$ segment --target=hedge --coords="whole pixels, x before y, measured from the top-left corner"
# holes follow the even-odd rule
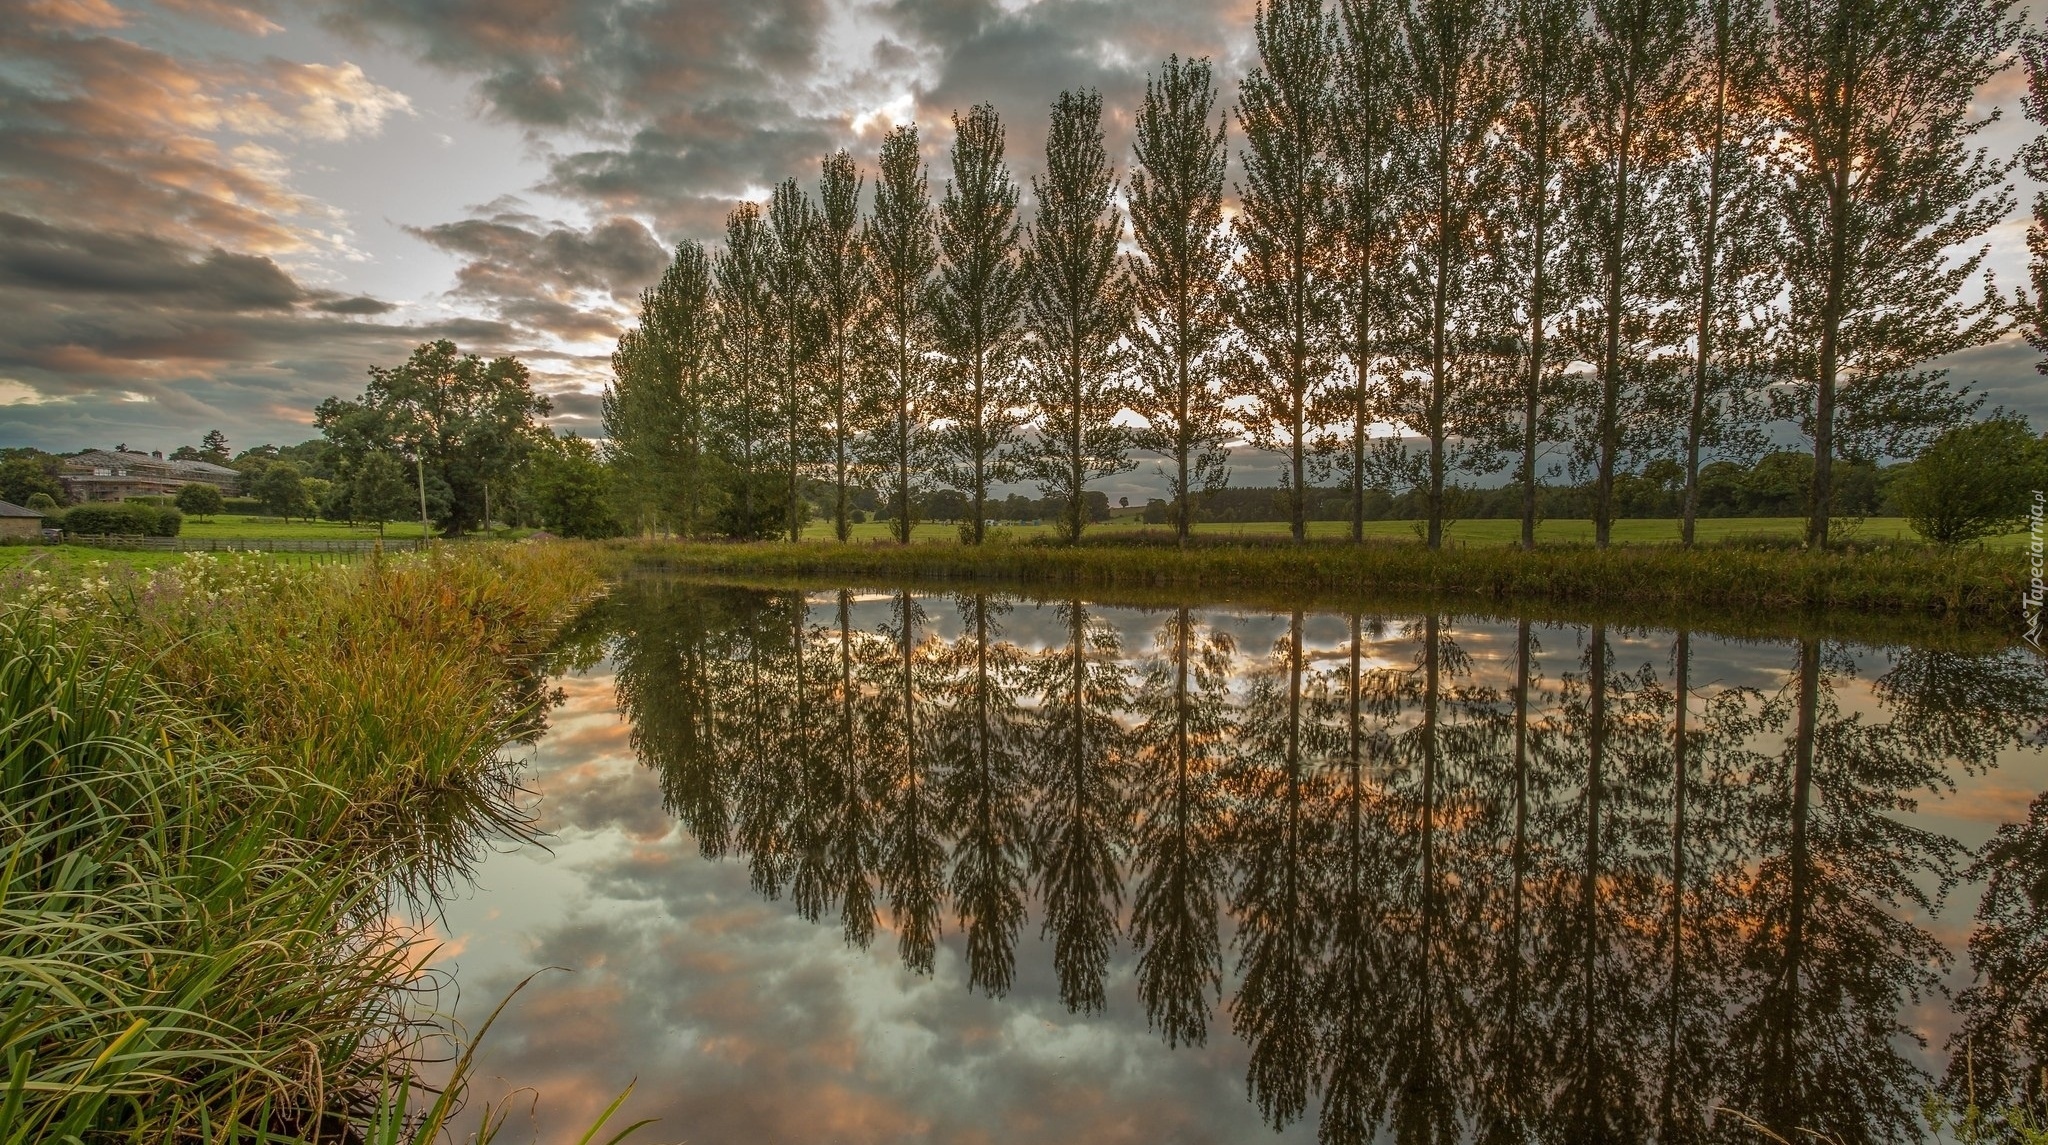
[[[175,537],[180,533],[183,517],[179,510],[132,503],[114,504],[87,504],[74,507],[63,513],[62,526],[66,533],[74,535],[137,535],[159,537]]]

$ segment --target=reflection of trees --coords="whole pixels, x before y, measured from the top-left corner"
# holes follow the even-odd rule
[[[1641,938],[1657,906],[1653,853],[1643,844],[1655,836],[1656,788],[1672,774],[1668,728],[1657,709],[1658,691],[1647,667],[1639,675],[1617,671],[1606,627],[1595,624],[1587,635],[1584,678],[1568,682],[1561,704],[1560,764],[1580,777],[1578,798],[1560,805],[1552,829],[1555,849],[1552,897],[1550,989],[1555,1001],[1556,1100],[1551,1119],[1573,1139],[1591,1142],[1640,1140],[1647,1135],[1640,1069],[1649,1056],[1647,983],[1639,979],[1646,960]]]
[[[1085,605],[1075,600],[1059,608],[1069,636],[1065,649],[1039,658],[1029,673],[1041,700],[1032,745],[1038,799],[1031,817],[1031,853],[1045,915],[1044,930],[1053,937],[1055,966],[1063,1002],[1074,1011],[1097,1011],[1104,1005],[1104,978],[1116,931],[1121,891],[1118,861],[1125,834],[1125,732],[1114,716],[1127,705],[1127,671],[1114,659],[1119,649],[1114,629],[1090,619]]]
[[[877,702],[871,707],[866,736],[878,746],[878,771],[885,794],[886,817],[880,848],[880,874],[899,933],[899,947],[906,965],[919,972],[930,973],[938,934],[946,852],[929,777],[928,749],[919,738],[930,721],[920,694],[917,628],[922,619],[922,608],[908,592],[897,593],[884,646],[891,654],[877,674]]]
[[[2032,800],[2026,820],[2003,825],[1970,870],[1970,877],[1986,880],[1968,950],[1978,980],[1956,999],[1964,1023],[1951,1040],[1947,1087],[1956,1102],[1994,1111],[2017,1104],[2039,1113],[2048,1077],[2048,792]]]
[[[1324,1141],[1369,1141],[1386,1104],[1378,1086],[1385,1030],[1376,992],[1383,953],[1380,942],[1387,853],[1385,834],[1374,820],[1382,775],[1391,764],[1391,729],[1400,709],[1402,672],[1364,668],[1364,638],[1380,634],[1377,620],[1368,627],[1356,613],[1350,617],[1347,662],[1315,689],[1313,706],[1318,722],[1341,729],[1325,776],[1322,832],[1329,846],[1326,892],[1328,926],[1327,953],[1318,981],[1323,1108],[1319,1135]]]
[[[1949,878],[1953,842],[1891,816],[1912,808],[1914,790],[1932,788],[1944,779],[1940,759],[1918,750],[1917,737],[1840,712],[1819,643],[1802,640],[1787,702],[1793,727],[1782,758],[1753,778],[1748,832],[1757,865],[1742,906],[1748,917],[1743,963],[1752,985],[1731,1033],[1734,1072],[1731,1105],[1749,1111],[1785,1138],[1814,1132],[1842,1142],[1904,1139],[1917,1135],[1917,1109],[1927,1081],[1899,1047],[1913,1037],[1897,1016],[1903,1004],[1933,991],[1946,952],[1907,913],[1933,911],[1925,883]]]
[[[1559,782],[1553,763],[1555,730],[1544,712],[1547,698],[1536,657],[1540,648],[1526,618],[1516,628],[1514,671],[1504,711],[1497,711],[1487,728],[1494,748],[1479,761],[1482,817],[1478,830],[1493,843],[1487,861],[1483,932],[1491,937],[1481,954],[1480,1011],[1491,1020],[1478,1070],[1475,1120],[1477,1139],[1487,1143],[1529,1140],[1541,1122],[1548,1083],[1542,1059],[1546,998],[1534,964],[1541,958],[1533,897],[1537,854],[1536,817]]]
[[[2023,1104],[2039,1118],[2048,1088],[2048,792],[2031,801],[2025,820],[2004,824],[1971,865],[1966,877],[1984,884],[1968,949],[1976,980],[1956,998],[1962,1026],[1952,1037],[1946,1089],[1958,1105],[1973,1103],[1985,1111]],[[1973,767],[1987,766],[1998,752],[2019,741],[2048,742],[2048,677],[2038,656],[2016,647],[2001,654],[1971,657],[1911,651],[1901,653],[1893,670],[1878,681],[1879,695],[1888,701],[1895,718],[1917,729],[1915,734]]]
[[[1236,918],[1241,981],[1232,1006],[1233,1028],[1249,1045],[1248,1090],[1266,1118],[1278,1127],[1302,1115],[1318,1074],[1317,982],[1326,922],[1318,908],[1316,854],[1319,832],[1312,812],[1317,778],[1312,771],[1322,743],[1305,710],[1303,614],[1296,610],[1270,658],[1251,680],[1239,726],[1239,746],[1231,775],[1236,807],[1230,834],[1238,869],[1231,909]]]
[[[1015,693],[1020,657],[1016,645],[1000,641],[994,620],[1008,605],[976,593],[958,601],[965,629],[960,639],[936,651],[935,668],[947,702],[935,718],[937,792],[946,823],[955,837],[949,886],[964,934],[970,985],[995,996],[1005,993],[1012,982],[1015,944],[1025,913],[1028,782],[1021,756],[1018,706]]]
[[[881,848],[876,814],[887,779],[884,769],[869,767],[868,721],[863,718],[867,697],[856,672],[869,641],[851,627],[851,594],[843,590],[838,595],[836,617],[837,682],[832,698],[836,729],[832,746],[834,764],[831,787],[821,810],[824,826],[826,898],[839,903],[843,932],[848,943],[864,949],[871,942],[878,922],[874,878]]]
[[[1711,1141],[1743,1135],[1717,1104],[1756,1118],[1786,1139],[1911,1140],[1926,1085],[1901,1013],[1934,989],[1946,955],[1924,924],[1954,873],[1955,843],[1904,820],[1920,790],[1943,791],[1952,768],[1988,768],[2048,711],[2048,688],[2033,657],[1900,650],[1865,694],[1838,685],[1847,661],[1807,641],[1779,693],[1721,686],[1690,633],[1659,641],[1581,629],[1579,665],[1548,676],[1530,624],[1474,633],[1468,647],[1501,647],[1496,663],[1476,663],[1440,617],[1423,617],[1401,630],[1413,662],[1375,668],[1383,625],[1351,617],[1349,647],[1330,661],[1311,659],[1296,612],[1267,657],[1237,658],[1231,638],[1185,607],[1162,616],[1147,655],[1131,664],[1102,617],[1078,602],[1047,610],[1062,632],[1050,651],[1026,656],[997,629],[1008,606],[984,594],[959,598],[959,638],[932,637],[917,599],[899,592],[880,626],[856,628],[853,599],[640,584],[609,605],[620,700],[642,760],[659,771],[664,800],[709,855],[743,854],[763,894],[788,893],[807,918],[837,910],[852,941],[868,942],[886,899],[907,966],[928,972],[950,896],[974,989],[1005,993],[1030,894],[1041,898],[1065,1004],[1100,1008],[1127,876],[1139,998],[1170,1045],[1205,1042],[1224,976],[1220,934],[1234,931],[1233,1031],[1247,1043],[1249,1095],[1276,1126],[1320,1106],[1323,1141]],[[2048,795],[1981,853],[1971,876],[1986,881],[1946,1086],[1985,1105],[2040,1099],[2048,1051]]]
[[[695,837],[703,854],[714,857],[726,854],[732,844],[729,799],[736,775],[720,740],[735,718],[727,705],[744,686],[735,682],[736,659],[745,655],[747,616],[766,606],[757,596],[638,584],[618,602],[616,690],[621,710],[632,723],[631,743],[639,758],[659,772],[665,807]]]
[[[1138,954],[1138,990],[1149,1017],[1170,1044],[1202,1045],[1206,1038],[1210,995],[1220,989],[1222,968],[1217,927],[1218,902],[1228,884],[1219,839],[1225,819],[1220,779],[1234,726],[1228,695],[1234,648],[1231,636],[1202,627],[1183,606],[1162,625],[1133,704],[1141,722],[1132,737],[1137,809],[1133,837],[1135,887],[1130,936]]]

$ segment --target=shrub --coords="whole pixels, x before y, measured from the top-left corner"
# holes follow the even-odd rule
[[[76,536],[117,535],[134,536],[175,537],[180,533],[183,517],[176,509],[161,509],[142,504],[91,504],[76,506],[63,514],[62,527],[68,534]]]
[[[2015,531],[2028,516],[2033,491],[2048,486],[2048,444],[2033,435],[2024,416],[2000,412],[1985,421],[1959,426],[1944,433],[1891,484],[1891,495],[1914,529],[1930,541],[1952,545]]]
[[[202,482],[194,482],[180,489],[175,499],[176,507],[185,514],[202,517],[211,517],[221,512],[225,506],[225,499],[216,487]]]
[[[58,510],[58,504],[46,493],[40,491],[29,497],[24,507],[48,516],[55,515]]]

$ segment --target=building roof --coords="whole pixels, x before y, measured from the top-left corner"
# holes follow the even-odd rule
[[[160,467],[181,475],[196,478],[233,478],[239,475],[236,470],[209,462],[192,460],[177,460],[155,457],[147,453],[125,452],[110,450],[88,450],[65,459],[69,464],[88,469],[98,467]]]
[[[0,500],[0,517],[31,517],[39,519],[44,515],[40,512]]]

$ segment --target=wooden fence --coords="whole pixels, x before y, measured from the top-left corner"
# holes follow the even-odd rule
[[[381,547],[386,551],[404,551],[424,548],[428,543],[418,538],[362,539],[210,538],[156,537],[128,535],[66,535],[63,543],[105,549],[178,552],[249,551],[284,553],[369,553]]]

